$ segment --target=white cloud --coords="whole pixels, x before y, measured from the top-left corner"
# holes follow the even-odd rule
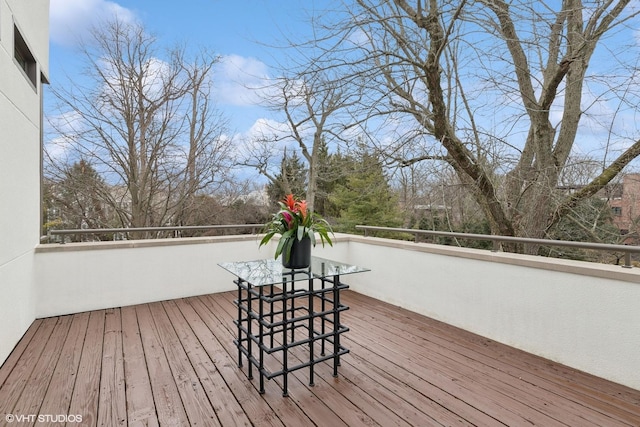
[[[69,156],[69,152],[71,151],[71,146],[73,143],[73,139],[61,136],[52,139],[45,144],[44,149],[46,154],[45,161],[50,163],[55,164],[61,165],[65,163]]]
[[[237,157],[245,159],[264,158],[268,158],[275,164],[279,164],[284,150],[294,151],[298,149],[297,143],[291,137],[291,131],[287,123],[263,117],[256,120],[253,124],[247,131],[236,134],[232,137]]]
[[[247,131],[237,133],[231,137],[240,151],[249,151],[254,150],[263,151],[268,147],[268,151],[281,151],[286,147],[296,145],[295,141],[291,137],[291,131],[287,123],[263,117],[256,120]]]
[[[74,145],[77,141],[75,136],[83,129],[81,113],[75,111],[70,111],[56,116],[48,116],[45,125],[45,129],[47,136],[44,148],[48,158],[55,163],[63,164],[70,155]]]
[[[170,66],[167,62],[155,57],[150,57],[145,64],[141,65],[141,69],[145,70],[141,76],[143,96],[151,101],[166,96],[161,93],[167,87],[167,83],[171,73]],[[121,93],[127,92],[126,86],[137,84],[128,80],[123,80],[117,64],[109,57],[103,57],[99,61],[101,71],[104,75],[106,81],[103,86],[102,90],[110,96]]]
[[[361,28],[357,28],[349,34],[348,40],[354,47],[358,47],[365,48],[371,43],[372,37],[366,32]]]
[[[53,43],[70,46],[75,44],[84,37],[93,26],[102,22],[117,18],[126,22],[133,21],[135,17],[134,12],[112,1],[104,0],[51,0],[50,5],[50,36]]]
[[[215,86],[219,104],[224,104],[240,106],[250,106],[260,104],[264,98],[264,94],[268,89],[269,83],[268,66],[262,62],[254,58],[237,55],[227,55],[222,57],[221,62],[216,70],[214,86]]]
[[[290,136],[291,132],[290,128],[287,123],[280,122],[275,120],[264,118],[259,118],[245,134],[248,139],[257,139],[264,138],[276,140],[280,140],[285,139]]]

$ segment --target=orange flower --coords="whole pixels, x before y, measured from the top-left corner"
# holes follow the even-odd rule
[[[283,201],[283,202],[289,210],[295,212],[296,208],[296,202],[295,198],[292,194],[288,194]]]
[[[303,220],[306,218],[307,214],[307,204],[306,200],[302,200],[296,204],[299,212],[301,215]]]

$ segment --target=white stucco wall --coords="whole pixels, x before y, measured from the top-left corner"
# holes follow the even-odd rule
[[[38,64],[37,77],[48,72],[48,26],[49,0],[0,0],[0,241],[0,358],[0,363],[4,360],[34,319],[35,311],[32,285],[34,248],[39,242],[40,224],[40,146],[41,88],[38,82],[35,88],[26,78],[14,59],[14,24],[18,26]]]
[[[34,287],[36,298],[35,313],[38,318],[105,308],[123,306],[231,290],[235,289],[234,277],[216,264],[221,262],[242,261],[272,257],[275,250],[275,241],[260,249],[258,236],[223,236],[197,238],[95,243],[80,243],[60,245],[41,245],[36,252]],[[329,252],[336,260],[346,257],[345,249],[349,246],[344,245],[333,248],[317,246],[313,250],[314,255],[325,256]],[[347,241],[348,237],[342,237],[340,241]]]
[[[253,259],[266,255],[258,253],[258,242],[255,236],[239,236],[147,241],[67,244],[40,247],[36,254],[35,291],[37,296],[36,309],[37,318],[111,307],[116,307],[230,290],[234,289],[233,277],[218,266],[219,262]]]
[[[640,390],[640,269],[518,255],[372,238],[353,237],[348,250],[350,263],[372,267],[371,275],[354,275],[349,284],[355,291],[378,298],[495,340]]]

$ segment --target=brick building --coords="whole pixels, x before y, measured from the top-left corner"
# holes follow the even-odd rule
[[[609,204],[612,210],[614,225],[620,230],[623,235],[635,232],[637,230],[640,219],[640,174],[628,174],[623,177],[621,185],[617,185],[611,189],[609,197]]]

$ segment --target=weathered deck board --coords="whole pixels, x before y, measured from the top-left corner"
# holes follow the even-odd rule
[[[10,374],[19,362],[24,364],[25,360],[22,356],[27,348],[31,349],[29,344],[38,331],[40,327],[44,323],[43,319],[36,319],[13,350],[2,366],[0,373],[0,385],[4,384],[9,374]]]
[[[419,322],[396,321],[392,316],[399,310],[391,311],[387,309],[378,312],[385,317],[384,323],[374,318],[374,322],[391,334],[398,334],[406,328],[415,340],[421,340],[421,345],[433,361],[442,365],[454,359],[461,372],[471,380],[491,386],[493,390],[500,392],[533,407],[538,403],[542,404],[546,414],[568,420],[577,425],[606,425],[610,418],[620,415],[622,422],[629,413],[640,416],[640,409],[637,404],[629,404],[622,399],[619,403],[623,408],[610,407],[606,402],[610,400],[610,396],[604,395],[598,386],[599,380],[590,385],[595,378],[574,370],[566,370],[572,375],[558,376],[549,376],[546,368],[559,369],[567,369],[557,364],[547,363],[542,359],[519,352],[513,352],[513,357],[505,359],[503,354],[512,352],[511,348],[467,333],[468,340],[447,341],[451,331],[448,325],[439,324],[443,327],[441,334],[436,334],[434,330],[424,332],[424,323],[420,323],[421,318],[413,318]],[[552,380],[575,385],[561,388],[562,394],[558,393],[558,384]],[[608,415],[603,415],[598,411],[600,407],[606,408]],[[576,392],[583,387],[589,387],[583,395]],[[533,363],[521,363],[523,359],[533,359]],[[572,381],[575,376],[581,378],[581,382]],[[558,397],[563,398],[561,405],[557,402]],[[477,370],[477,364],[482,368]]]
[[[57,319],[55,326],[36,364],[31,367],[28,379],[14,408],[15,413],[22,414],[38,414],[53,375],[57,362],[60,357],[70,327],[72,322],[72,316],[65,316]]]
[[[101,376],[106,312],[102,310],[90,312],[90,314],[79,366],[73,391],[71,397],[71,402],[67,415],[81,415],[84,424],[89,426],[93,425],[97,425],[98,409],[100,397],[100,380]]]
[[[122,333],[121,310],[117,309],[106,309],[100,387],[100,392],[98,408],[98,425],[109,426],[125,426],[127,420],[123,353],[122,344]]]
[[[299,397],[295,403],[281,397],[280,379],[267,382],[265,386],[265,397],[274,412],[284,425],[307,425],[311,423],[347,427],[348,425],[341,419],[308,388],[304,383],[297,381],[295,376],[291,377],[289,394],[294,389]],[[219,295],[212,295],[205,297],[206,304],[215,318],[214,324],[219,336],[233,336],[235,328],[232,322],[234,316],[227,313],[231,312],[235,313],[235,308],[231,302],[235,294],[228,293]],[[226,352],[231,355],[234,365],[237,366],[237,350],[233,345],[232,340],[220,340]],[[257,379],[252,383],[253,387],[252,393],[257,393]],[[227,297],[222,299],[219,297]]]
[[[126,397],[128,426],[132,427],[137,426],[146,426],[150,427],[159,426],[150,380],[147,369],[135,307],[122,307],[121,314],[123,329],[122,333],[124,358],[124,366],[126,377]]]
[[[36,320],[0,369],[0,425],[6,415],[57,414],[82,415],[82,425],[127,426],[181,425],[264,426],[314,425],[349,426],[365,425],[402,426],[474,425],[483,426],[525,425],[557,426],[640,426],[640,392],[586,374],[347,290],[342,301],[351,307],[341,318],[351,330],[343,336],[343,342],[352,352],[342,357],[338,378],[333,378],[331,363],[316,364],[314,386],[310,388],[307,368],[290,373],[288,398],[282,396],[279,379],[265,382],[265,395],[258,394],[258,374],[251,382],[237,364],[237,350],[233,344],[234,293],[224,293]],[[301,360],[307,357],[306,348],[296,348],[290,356]]]
[[[150,307],[155,324],[158,329],[160,341],[170,367],[174,383],[175,382],[190,425],[194,426],[211,427],[220,425],[213,406],[204,390],[202,382],[207,378],[198,377],[189,359],[181,341],[178,337],[161,303],[153,303]],[[186,346],[188,353],[193,351],[190,347]]]
[[[67,408],[64,414],[68,412],[80,362],[81,355],[89,319],[89,313],[81,313],[72,316],[72,321],[67,338],[62,349],[61,356],[58,361],[52,378],[42,404],[38,412],[42,414],[56,414],[62,408]],[[38,423],[38,425],[55,425],[55,423],[49,422]]]
[[[23,350],[18,360],[12,360],[12,355],[8,358],[13,363],[7,364],[6,369],[10,372],[5,372],[5,363],[0,370],[0,377],[4,378],[3,382],[0,386],[0,413],[4,414],[11,413],[16,406],[29,380],[29,377],[41,356],[58,319],[48,319],[34,322],[33,328],[37,328],[36,332],[31,334],[29,330],[15,348]],[[22,342],[28,337],[30,338],[27,345],[23,347]]]
[[[200,381],[217,419],[222,426],[251,426],[250,422],[241,407],[230,392],[217,368],[200,343],[188,323],[183,316],[175,301],[167,301],[162,304],[185,349],[189,349],[187,356],[194,369],[194,373]]]
[[[473,360],[482,364],[482,372],[488,371],[491,378],[498,378],[502,384],[512,384],[511,393],[523,389],[528,390],[530,395],[534,395],[544,403],[545,411],[550,406],[556,406],[558,397],[562,403],[560,410],[564,417],[571,414],[579,418],[575,420],[585,426],[589,417],[597,426],[610,421],[610,417],[618,418],[622,421],[640,418],[640,395],[637,390],[629,389],[593,376],[469,333],[463,333],[458,329],[446,324],[438,322],[386,304],[378,304],[378,315],[376,321],[392,333],[408,330],[424,339],[423,348],[430,349],[430,353],[439,352],[448,360],[456,355],[463,355],[467,361]],[[458,336],[457,340],[452,340],[451,336]],[[600,417],[601,413],[607,414],[605,418]],[[433,341],[434,345],[430,345],[427,341]],[[379,323],[380,316],[385,320]],[[399,315],[401,320],[397,321]]]
[[[188,425],[188,419],[175,381],[161,341],[157,327],[153,320],[149,305],[136,306],[143,347],[158,419],[161,425]]]

